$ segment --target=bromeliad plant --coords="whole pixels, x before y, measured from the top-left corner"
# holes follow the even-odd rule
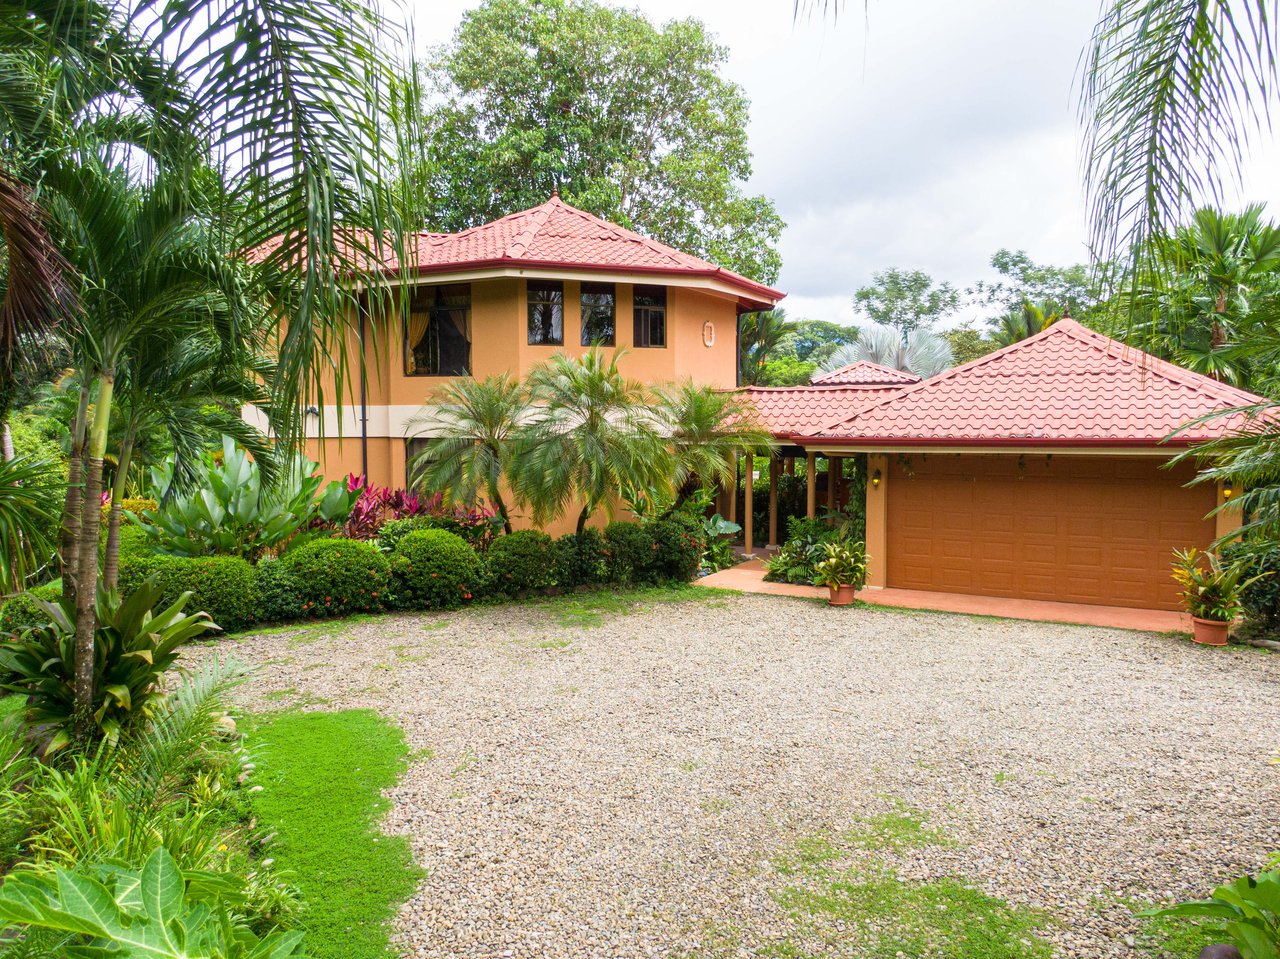
[[[153,609],[163,592],[155,573],[125,600],[112,590],[100,590],[97,596],[92,721],[98,737],[113,742],[150,716],[165,672],[172,666],[182,646],[215,626],[207,613],[183,614],[192,593],[185,593],[172,605],[156,613]],[[57,603],[38,602],[49,622],[0,645],[0,688],[26,697],[25,720],[41,754],[48,756],[71,744],[78,719],[75,692],[75,642],[74,605],[66,597]]]
[[[229,438],[224,438],[221,457],[206,456],[204,471],[196,488],[189,492],[171,490],[173,475],[168,466],[153,470],[153,488],[170,492],[155,511],[129,516],[138,523],[158,552],[180,556],[237,555],[252,562],[267,554],[277,554],[339,529],[346,523],[363,490],[338,481],[324,485],[323,478],[315,474],[317,464],[297,455],[271,486],[259,465]]]
[[[1174,551],[1173,577],[1182,589],[1184,604],[1193,617],[1218,622],[1230,622],[1240,613],[1243,590],[1268,574],[1263,573],[1249,577],[1247,567],[1242,564],[1228,564],[1223,562],[1218,555],[1190,548]]]

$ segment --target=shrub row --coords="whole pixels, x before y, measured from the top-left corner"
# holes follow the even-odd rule
[[[690,580],[696,573],[705,544],[697,521],[677,516],[645,525],[615,521],[602,532],[592,529],[554,539],[539,531],[521,531],[498,538],[482,556],[457,534],[410,519],[388,522],[382,529],[377,543],[336,538],[315,540],[285,554],[282,559],[264,559],[255,566],[236,556],[182,557],[154,553],[139,530],[129,526],[122,528],[118,588],[127,595],[153,574],[158,576],[163,606],[172,603],[186,590],[194,593],[187,609],[206,611],[220,627],[229,632],[267,623],[399,608],[421,610],[455,609],[478,596],[512,597],[556,587],[573,588],[611,583],[637,585]],[[55,598],[59,587],[43,587],[12,599],[0,613],[0,630],[12,632],[36,623],[39,611],[31,597]]]

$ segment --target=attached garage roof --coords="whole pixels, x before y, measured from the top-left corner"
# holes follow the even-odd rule
[[[827,425],[854,410],[860,409],[899,390],[901,386],[883,383],[854,385],[829,384],[786,387],[748,387],[741,390],[755,408],[759,424],[780,438],[805,436]]]
[[[815,440],[834,440],[880,446],[948,445],[997,446],[1155,446],[1175,430],[1207,414],[1261,401],[1260,397],[1187,370],[1110,339],[1065,318],[1035,336],[877,400],[813,434]],[[1221,436],[1244,424],[1245,416],[1232,413],[1180,433],[1171,443],[1185,445]]]
[[[860,385],[879,384],[910,385],[921,381],[921,377],[913,373],[899,370],[864,360],[860,360],[824,374],[814,376],[811,381],[815,385]]]

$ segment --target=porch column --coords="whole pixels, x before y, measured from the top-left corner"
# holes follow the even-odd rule
[[[1215,524],[1215,538],[1221,538],[1235,532],[1242,524],[1242,515],[1239,509],[1234,507],[1221,509],[1214,514]],[[1216,484],[1218,504],[1226,504],[1237,498],[1243,491],[1237,487],[1232,489],[1231,494],[1227,494],[1224,484],[1220,481]]]
[[[787,476],[795,476],[795,456],[789,456],[785,458],[785,470]]]
[[[887,518],[888,456],[884,454],[868,454],[866,494],[866,551],[868,559],[867,586],[884,588],[887,584],[887,565],[888,557],[887,534]]]
[[[811,519],[816,516],[816,453],[812,451],[807,451],[806,458],[807,504],[807,517]]]
[[[745,457],[745,478],[744,519],[743,523],[744,535],[744,545],[746,550],[749,555],[753,547],[753,496],[754,458],[752,453],[747,453]]]
[[[841,470],[842,457],[827,456],[828,489],[827,504],[828,510],[836,509],[838,477]]]
[[[728,491],[729,496],[727,512],[724,514],[729,522],[736,523],[737,505],[737,459],[735,455],[730,485]]]
[[[776,549],[778,545],[778,479],[780,463],[777,457],[771,456],[769,462],[769,477],[770,481],[769,494],[769,529],[767,549]]]

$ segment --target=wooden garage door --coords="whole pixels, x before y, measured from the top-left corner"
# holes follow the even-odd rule
[[[1214,537],[1214,522],[1203,517],[1216,505],[1213,486],[1184,487],[1195,472],[1190,465],[1161,470],[1158,459],[1094,456],[913,455],[891,458],[887,488],[888,586],[1045,600],[1152,608],[1178,608],[1177,592],[1169,574],[1173,548],[1208,545]]]

